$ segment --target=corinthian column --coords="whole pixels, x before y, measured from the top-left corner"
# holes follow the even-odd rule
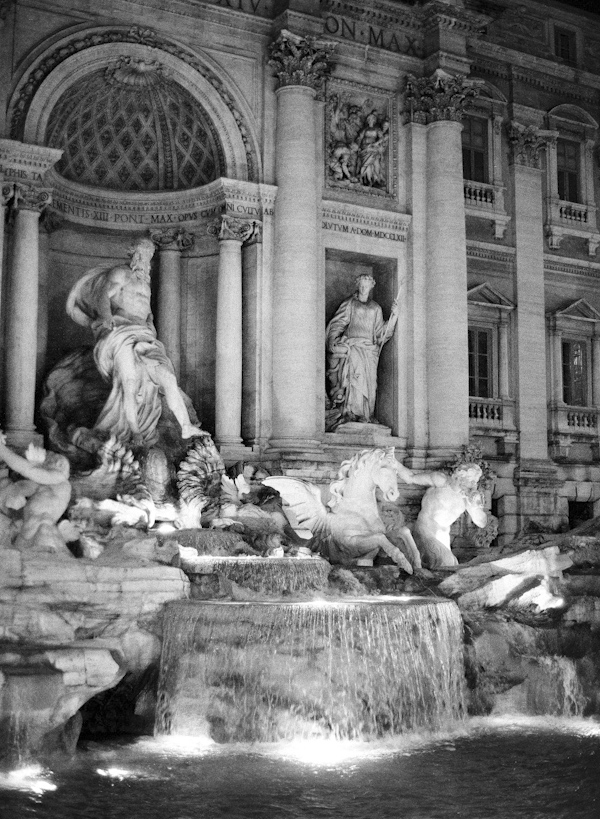
[[[283,31],[272,46],[270,64],[274,67],[279,83],[277,95],[276,158],[275,167],[277,190],[274,225],[275,229],[273,303],[273,417],[272,446],[283,451],[304,451],[318,447],[317,393],[318,362],[323,353],[318,341],[322,335],[318,330],[318,322],[325,320],[319,309],[318,221],[317,179],[321,177],[317,167],[316,97],[330,68],[329,48],[319,46],[313,38],[302,38]]]
[[[242,323],[242,243],[253,234],[256,223],[223,215],[215,231],[219,240],[219,257],[216,326],[216,373],[215,396],[215,441],[221,447],[236,447],[241,443],[242,395],[242,362],[243,346]]]
[[[34,409],[36,377],[39,267],[39,221],[41,212],[51,201],[50,191],[30,185],[16,185],[13,205],[15,212],[13,252],[8,291],[6,372],[6,429],[10,444],[23,447],[33,439],[35,430],[34,419]]]
[[[173,365],[176,377],[180,380],[181,344],[180,336],[181,326],[181,310],[180,291],[181,269],[181,252],[190,249],[194,243],[194,237],[182,228],[167,228],[151,232],[151,239],[159,249],[159,272],[157,332],[159,338],[165,346],[166,350]]]
[[[426,266],[427,270],[426,301],[422,306],[426,321],[427,392],[429,423],[429,455],[440,459],[469,442],[468,402],[468,334],[466,244],[462,164],[461,121],[465,104],[476,93],[463,78],[438,70],[429,78],[408,78],[405,97],[405,110],[410,121],[426,125],[427,164],[426,169]]]

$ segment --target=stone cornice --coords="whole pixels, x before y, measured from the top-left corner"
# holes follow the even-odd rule
[[[136,227],[163,227],[186,226],[205,222],[225,212],[248,218],[259,220],[272,215],[277,188],[272,186],[222,178],[202,187],[187,191],[157,193],[150,195],[146,193],[126,193],[91,188],[64,180],[56,171],[50,170],[45,179],[53,188],[53,208],[64,215],[68,220],[82,224],[129,230]]]
[[[431,0],[420,9],[425,30],[430,30],[434,28],[444,28],[470,36],[482,34],[485,26],[491,19],[487,16],[479,14],[437,0]]]
[[[544,268],[545,272],[553,275],[553,277],[568,276],[580,276],[590,278],[600,279],[600,262],[594,262],[580,261],[552,255],[545,254],[544,259]]]
[[[479,70],[506,79],[513,78],[551,93],[568,94],[591,104],[595,103],[596,97],[594,92],[600,89],[600,76],[520,51],[481,39],[469,41],[469,52],[472,59],[474,70]]]
[[[495,245],[488,243],[473,241],[467,241],[467,257],[497,262],[506,265],[513,265],[515,260],[516,253],[515,248]]]
[[[64,151],[42,146],[23,143],[16,140],[0,139],[0,175],[6,178],[13,177],[35,181],[57,162]],[[23,173],[12,173],[19,171]]]
[[[415,9],[406,7],[402,8],[383,0],[371,0],[366,8],[363,0],[330,0],[324,5],[327,13],[362,21],[381,27],[389,27],[400,28],[419,31],[422,27],[421,15]]]
[[[375,238],[402,242],[406,240],[412,217],[408,214],[387,211],[379,209],[367,208],[346,203],[340,203],[325,199],[322,204],[322,229],[344,234],[360,235],[369,238]]]

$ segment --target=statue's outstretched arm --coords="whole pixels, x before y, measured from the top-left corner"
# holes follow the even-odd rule
[[[0,433],[0,457],[7,465],[11,469],[27,479],[41,485],[57,485],[66,481],[65,476],[59,472],[51,470],[38,466],[9,449],[2,440],[2,436]]]
[[[448,478],[445,473],[436,471],[428,472],[416,473],[406,467],[398,462],[396,468],[399,478],[406,483],[410,484],[434,487],[441,487],[447,484]]]

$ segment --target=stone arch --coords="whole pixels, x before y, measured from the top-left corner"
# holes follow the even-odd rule
[[[172,41],[163,39],[150,29],[115,27],[91,29],[64,39],[42,54],[22,77],[12,95],[9,107],[10,134],[12,138],[29,143],[43,144],[48,120],[53,109],[63,93],[74,83],[79,81],[87,74],[106,66],[124,56],[140,60],[159,61],[179,85],[198,100],[212,120],[221,137],[225,163],[225,177],[242,180],[261,181],[262,173],[253,116],[246,102],[221,67],[206,55],[199,55]]]
[[[563,120],[567,120],[573,122],[596,129],[600,126],[598,123],[589,113],[579,106],[572,104],[560,104],[549,111],[547,115],[550,118],[555,118]]]

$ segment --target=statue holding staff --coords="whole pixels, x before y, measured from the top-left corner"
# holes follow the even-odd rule
[[[363,273],[356,280],[356,290],[354,294],[342,302],[326,328],[328,394],[330,402],[326,427],[328,431],[334,430],[341,424],[354,421],[369,423],[373,421],[377,388],[377,369],[381,349],[392,336],[396,325],[398,313],[398,296],[394,300],[388,321],[384,321],[381,306],[370,297],[376,282],[372,276]]]

